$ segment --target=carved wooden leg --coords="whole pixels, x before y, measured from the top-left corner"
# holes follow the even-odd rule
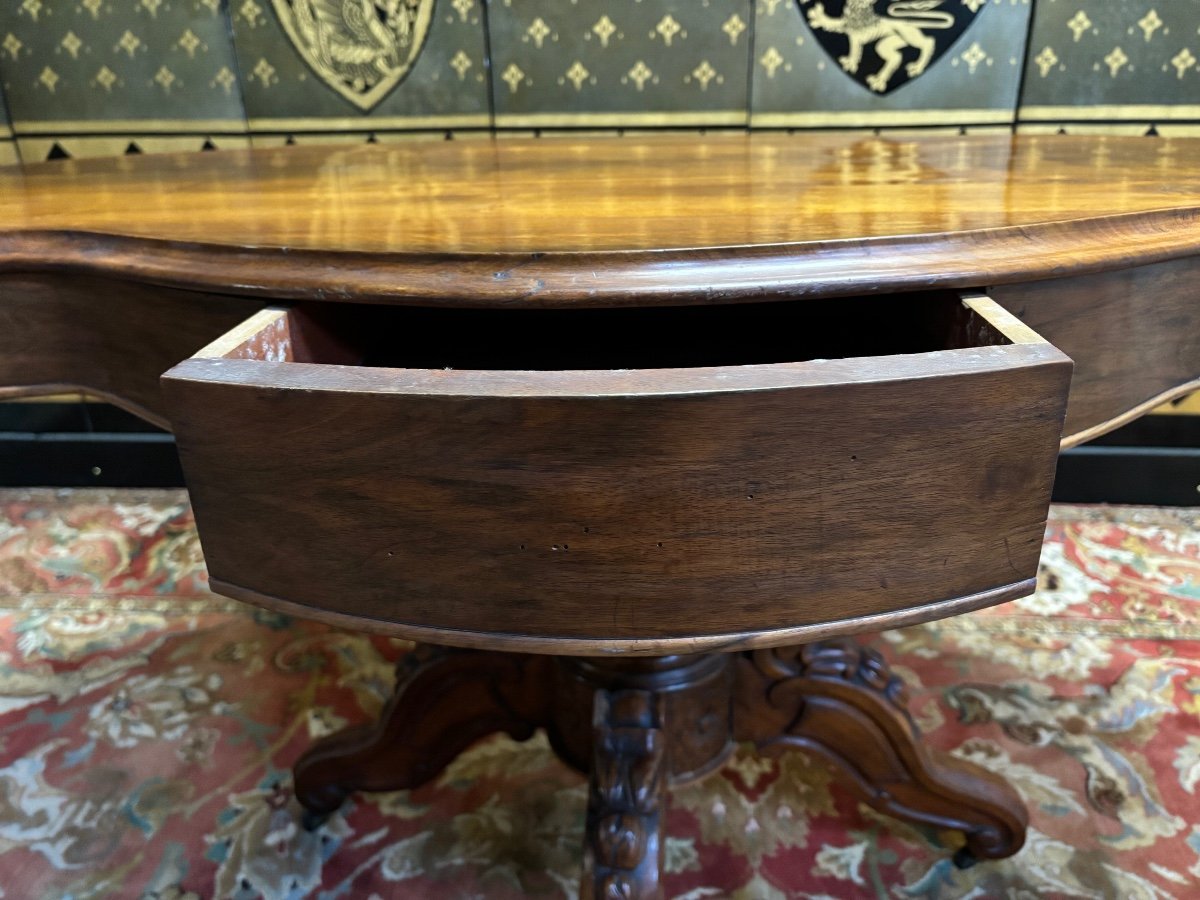
[[[1024,842],[1028,814],[1018,796],[1002,779],[979,768],[927,748],[907,711],[903,685],[877,653],[845,639],[790,648],[743,653],[739,658],[735,704],[735,733],[740,740],[753,740],[763,752],[794,745],[815,752],[834,764],[862,800],[884,813],[909,822],[963,832],[966,842],[953,859],[963,868],[982,858],[1004,858],[1018,851]]]
[[[646,690],[608,690],[601,688],[595,691],[593,724],[594,754],[589,786],[582,900],[650,900],[663,897],[660,880],[663,855],[662,826],[668,777],[666,757],[666,735],[662,727],[664,707],[662,695]]]
[[[398,668],[398,686],[377,723],[349,728],[315,743],[300,759],[293,770],[297,798],[306,811],[305,827],[316,827],[356,791],[384,791],[415,787],[432,779],[474,741],[501,730],[520,740],[526,739],[547,720],[553,681],[553,661],[546,657],[445,649],[423,646],[406,655]]]
[[[732,697],[733,675],[730,657],[718,654],[645,658],[562,659],[550,736],[561,757],[590,775],[582,900],[648,900],[662,897],[663,827],[667,787],[699,779],[719,766],[732,750]],[[591,706],[591,723],[578,713]]]

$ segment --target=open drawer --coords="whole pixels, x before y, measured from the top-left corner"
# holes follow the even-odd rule
[[[164,385],[214,590],[277,609],[440,643],[581,654],[611,651],[657,653],[778,644],[929,619],[1009,599],[1033,591],[1071,372],[1071,361],[986,297],[942,292],[720,307],[604,310],[447,310],[331,304],[266,309],[164,375]]]

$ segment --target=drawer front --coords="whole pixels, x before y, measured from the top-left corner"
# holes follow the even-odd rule
[[[163,378],[213,586],[224,593],[341,622],[444,643],[565,652],[669,652],[706,647],[783,643],[808,634],[874,628],[1028,594],[1036,574],[1070,375],[1071,362],[985,298],[974,300],[953,350],[790,363],[619,371],[499,371],[377,368],[295,360],[349,358],[336,335],[304,333],[292,311],[266,311]]]

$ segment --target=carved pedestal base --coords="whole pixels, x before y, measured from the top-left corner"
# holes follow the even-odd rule
[[[877,653],[846,639],[796,647],[739,654],[734,730],[739,740],[753,741],[762,752],[775,752],[787,746],[805,748],[829,761],[861,800],[883,813],[911,823],[962,832],[966,843],[955,853],[954,862],[964,869],[979,860],[1011,856],[1023,846],[1027,821],[1026,809],[1008,783],[976,766],[924,747],[919,730],[907,712],[904,685]]]
[[[306,826],[313,827],[335,812],[354,791],[387,791],[416,787],[436,777],[456,756],[480,738],[502,730],[518,740],[528,739],[546,718],[551,695],[553,660],[547,657],[453,651],[422,645],[402,659],[397,671],[397,688],[376,724],[349,728],[316,742],[299,760],[293,770],[297,796],[306,811]]]
[[[352,792],[412,788],[430,780],[475,740],[499,730],[523,740],[544,727],[558,755],[590,778],[582,897],[597,900],[661,897],[662,824],[668,786],[694,780],[718,767],[737,741],[753,741],[763,753],[799,746],[828,760],[862,800],[882,812],[911,823],[963,832],[964,844],[954,856],[960,866],[1016,853],[1025,839],[1026,813],[1018,797],[1003,780],[967,763],[927,749],[906,710],[903,686],[877,654],[848,641],[833,641],[780,650],[651,658],[570,659],[421,647],[399,666],[397,691],[376,725],[349,729],[318,742],[295,765],[296,792],[311,828],[333,812]]]

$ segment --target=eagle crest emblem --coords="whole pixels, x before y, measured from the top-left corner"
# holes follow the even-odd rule
[[[974,20],[983,4],[975,0],[799,0],[810,30],[825,51],[837,61],[844,72],[870,91],[886,95],[924,73],[948,50]]]
[[[364,112],[376,106],[410,72],[429,30],[434,0],[273,0],[274,9],[293,45],[320,79]]]

